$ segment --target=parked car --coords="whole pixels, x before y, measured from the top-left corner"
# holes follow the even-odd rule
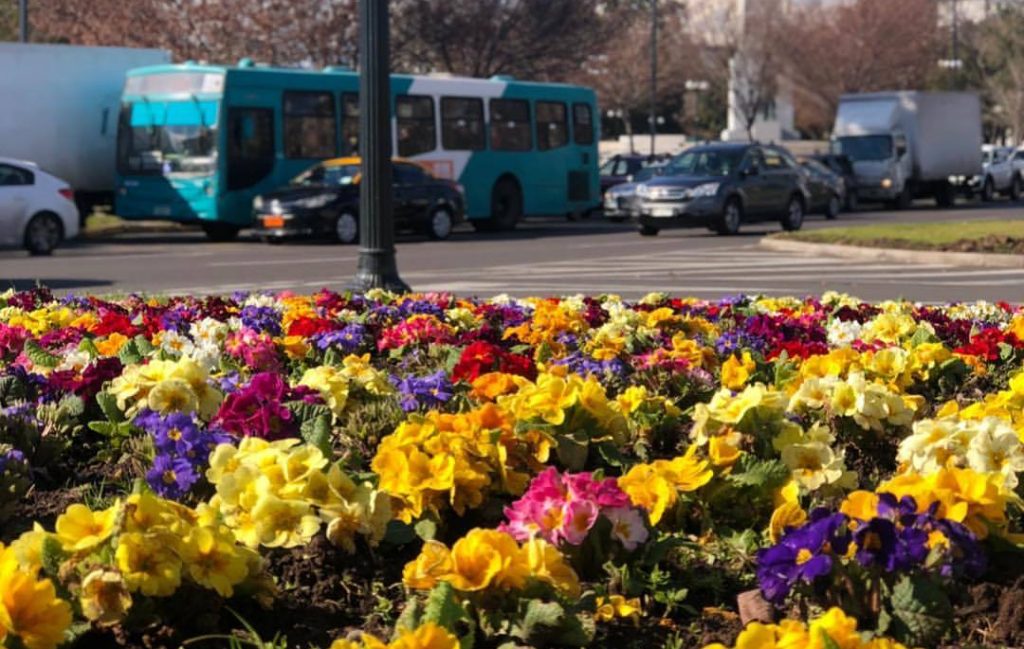
[[[632,182],[635,175],[644,167],[662,162],[662,157],[637,154],[617,154],[605,161],[599,168],[600,184],[602,195],[613,186],[624,183]]]
[[[318,163],[292,180],[288,186],[255,198],[253,205],[255,230],[262,240],[274,242],[295,237],[328,237],[345,244],[357,242],[359,234],[359,192],[360,158],[348,157]],[[452,230],[464,217],[464,189],[455,182],[434,177],[421,166],[407,160],[396,160],[393,165],[393,211],[396,229],[420,231],[437,240],[447,239]]]
[[[663,174],[640,185],[637,190],[638,207],[636,216],[641,236],[654,236],[664,228],[704,226],[723,235],[736,234],[744,222],[778,220],[785,230],[798,230],[802,225],[809,201],[806,179],[792,155],[781,147],[742,143],[719,143],[693,147],[670,161]]]
[[[633,181],[616,185],[605,191],[603,211],[606,218],[613,222],[623,222],[631,217],[635,208],[636,192],[640,184],[665,172],[667,166],[664,162],[644,167],[632,176]]]
[[[816,160],[842,179],[844,190],[844,210],[849,211],[855,211],[858,205],[857,184],[853,163],[848,156],[836,153],[810,155],[810,159]]]
[[[79,229],[79,215],[74,200],[74,194],[68,183],[42,170],[35,163],[0,157],[0,244],[7,246],[23,247],[33,255],[49,255],[64,240],[77,236]]]
[[[845,185],[843,179],[821,163],[812,159],[804,159],[800,164],[806,176],[808,195],[808,202],[807,209],[809,213],[820,213],[830,220],[836,219],[843,208],[845,193]]]
[[[984,202],[992,202],[998,193],[1008,196],[1015,201],[1020,199],[1022,192],[1022,185],[1021,174],[1015,167],[1015,153],[1013,148],[990,145],[982,145],[982,173],[967,180],[967,189],[971,194],[978,195]]]

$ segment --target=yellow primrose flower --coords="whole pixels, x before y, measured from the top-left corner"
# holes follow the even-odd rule
[[[149,408],[161,414],[166,414],[180,412],[188,413],[198,409],[198,401],[188,382],[182,379],[172,378],[158,383],[150,390],[147,401]]]
[[[678,491],[688,492],[693,491],[708,483],[713,476],[706,460],[696,460],[696,446],[691,446],[686,454],[671,460],[657,460],[650,464],[637,464],[625,475],[618,479],[618,485],[630,498],[633,504],[648,511],[651,524],[655,525],[660,521],[666,510],[678,501]]]
[[[95,346],[101,355],[109,357],[116,356],[124,345],[129,341],[128,337],[122,334],[116,332],[112,332],[103,340],[95,342]]]
[[[708,453],[711,464],[716,467],[725,468],[731,467],[738,460],[742,453],[739,447],[743,435],[735,431],[727,431],[709,438]]]
[[[493,401],[499,397],[514,392],[520,385],[519,380],[526,381],[514,375],[498,372],[490,372],[481,375],[472,382],[472,387],[471,396],[477,399],[481,399]]]
[[[403,627],[398,628],[398,638],[387,645],[387,649],[460,649],[460,643],[458,637],[452,634],[446,629],[432,622],[428,622],[411,631]]]
[[[57,537],[66,551],[74,552],[90,550],[110,537],[114,530],[120,507],[116,504],[106,510],[94,512],[82,504],[72,504],[57,519],[55,527]]]
[[[627,599],[620,595],[613,595],[606,597],[601,596],[597,597],[596,602],[597,608],[595,614],[595,620],[601,622],[609,622],[617,618],[627,618],[632,620],[635,625],[639,626],[639,618],[642,611],[640,605],[639,598],[635,598]]]
[[[209,528],[194,528],[183,545],[183,559],[193,580],[200,585],[215,591],[223,597],[232,597],[234,586],[242,582],[248,574],[248,567],[246,557],[234,544],[234,539]]]
[[[261,545],[268,547],[276,547],[291,548],[307,545],[312,538],[320,530],[321,521],[313,512],[311,505],[307,502],[299,500],[283,500],[271,494],[262,494],[250,513]]]
[[[87,575],[82,583],[79,599],[83,615],[89,620],[101,626],[108,626],[115,625],[124,619],[132,605],[132,599],[125,581],[119,573],[111,570],[95,570]]]
[[[524,543],[522,550],[525,555],[531,578],[550,584],[570,597],[578,597],[582,591],[578,576],[565,560],[558,548],[539,538],[534,538]]]
[[[812,646],[816,645],[816,640],[820,639],[822,634],[826,634],[834,646],[840,649],[859,649],[862,645],[862,640],[857,631],[857,619],[846,615],[839,607],[833,607],[824,614],[811,622],[808,630],[811,640]],[[826,643],[821,642],[822,648],[826,647]]]
[[[799,527],[805,523],[808,518],[807,514],[799,504],[795,502],[785,502],[774,510],[769,523],[769,535],[772,543],[777,543],[782,537],[787,529]]]
[[[451,550],[452,572],[448,580],[456,589],[469,592],[481,590],[491,586],[507,589],[521,589],[530,573],[529,565],[522,556],[519,547],[514,538],[505,532],[475,528],[453,545]]]
[[[334,367],[328,366],[321,366],[306,370],[298,384],[319,391],[325,402],[337,418],[341,415],[348,401],[349,391],[349,381],[347,377]]]
[[[721,382],[723,386],[731,390],[739,390],[743,388],[747,382],[750,376],[756,370],[756,365],[749,351],[744,350],[740,358],[734,355],[730,356],[722,365],[721,370]]]
[[[310,347],[305,336],[299,335],[284,336],[276,340],[290,359],[299,359],[304,358],[309,351]]]
[[[393,392],[393,388],[385,373],[376,369],[370,364],[370,354],[357,355],[351,354],[343,358],[342,374],[372,394],[380,396],[389,394]]]
[[[416,559],[406,564],[403,573],[403,582],[406,587],[413,589],[430,590],[442,579],[452,572],[452,560],[450,551],[444,544],[436,541],[429,540],[424,543],[419,554]]]
[[[53,649],[63,643],[65,631],[70,627],[72,620],[71,609],[67,602],[57,598],[54,584],[48,579],[36,579],[36,569],[24,570],[20,567],[13,548],[6,548],[0,543],[0,646],[7,646],[5,639],[11,636],[15,636],[26,649]]]
[[[119,536],[115,556],[118,567],[129,589],[150,596],[168,596],[174,593],[181,581],[181,561],[171,548],[164,544],[158,536],[135,533],[126,533]]]

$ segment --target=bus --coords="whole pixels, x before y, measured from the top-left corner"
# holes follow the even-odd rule
[[[139,68],[128,71],[122,96],[117,145],[115,212],[124,219],[154,219],[201,224],[210,239],[229,240],[251,223],[253,198],[282,185],[320,160],[358,154],[359,74],[347,68],[327,68],[321,71],[264,67],[243,59],[237,66],[213,66],[190,63]],[[420,162],[436,176],[460,183],[466,191],[466,219],[479,230],[509,230],[525,215],[582,214],[599,206],[598,147],[598,111],[593,90],[579,86],[518,81],[508,77],[477,79],[437,75],[391,76],[392,143],[394,155]]]

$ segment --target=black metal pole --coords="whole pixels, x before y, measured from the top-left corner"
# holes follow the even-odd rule
[[[28,6],[28,0],[19,0],[19,41],[22,43],[27,43],[29,39]]]
[[[389,25],[389,0],[359,0],[360,116],[359,150],[362,168],[360,187],[360,247],[356,273],[348,287],[356,291],[365,291],[372,288],[382,288],[397,292],[409,292],[409,288],[398,275],[394,242],[394,227],[392,205],[392,192]]]
[[[651,0],[651,51],[650,116],[650,155],[654,157],[656,150],[656,122],[657,100],[657,24],[658,20],[657,5],[657,0]]]

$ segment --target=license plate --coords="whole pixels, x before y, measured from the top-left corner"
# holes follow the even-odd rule
[[[153,212],[155,216],[171,216],[171,206],[154,206]]]
[[[284,226],[284,217],[277,215],[272,216],[266,216],[262,218],[262,222],[264,227],[271,228],[279,228]]]
[[[656,207],[651,209],[651,213],[653,217],[664,218],[670,218],[675,216],[675,212],[673,208],[669,207]]]

